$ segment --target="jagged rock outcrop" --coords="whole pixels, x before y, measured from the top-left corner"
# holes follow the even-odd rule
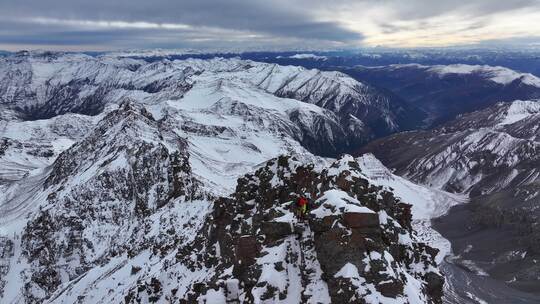
[[[183,201],[204,197],[198,182],[192,175],[187,152],[187,142],[159,123],[142,107],[126,101],[118,109],[108,114],[88,137],[61,154],[54,163],[50,174],[43,185],[47,200],[25,226],[21,244],[23,255],[31,266],[25,272],[25,294],[27,302],[39,302],[45,299],[63,283],[73,280],[84,273],[116,256],[126,254],[132,256],[149,247],[161,248],[174,245],[177,240],[175,234],[155,235],[149,232],[155,220],[151,217],[170,204],[179,204]],[[174,226],[174,219],[170,219],[167,226]]]
[[[215,274],[203,282],[194,283],[186,294],[177,296],[187,302],[220,303],[226,300],[239,300],[246,303],[262,301],[282,301],[310,303],[323,302],[377,303],[389,297],[404,304],[414,300],[440,304],[444,280],[438,271],[434,260],[437,250],[417,241],[411,228],[410,205],[401,202],[389,192],[369,184],[362,174],[353,158],[345,157],[325,168],[316,168],[312,165],[299,162],[294,158],[284,156],[270,161],[254,173],[239,179],[236,191],[228,198],[221,198],[216,201],[211,215],[195,241],[178,252],[176,260],[188,266],[193,273],[209,268]],[[299,195],[306,195],[312,199],[311,211],[305,222],[299,222],[294,215],[294,200]],[[138,299],[136,290],[129,299]]]
[[[3,294],[5,289],[6,281],[5,279],[7,274],[9,273],[10,267],[10,260],[14,254],[14,245],[13,241],[9,238],[1,235],[0,240],[0,294]]]

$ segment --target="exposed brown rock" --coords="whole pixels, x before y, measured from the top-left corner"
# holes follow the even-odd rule
[[[344,223],[347,227],[352,228],[358,228],[379,227],[379,219],[378,214],[374,213],[359,213],[347,212],[343,214]]]

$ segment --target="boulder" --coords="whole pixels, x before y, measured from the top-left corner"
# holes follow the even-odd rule
[[[443,295],[443,291],[445,280],[442,276],[436,273],[432,272],[428,272],[425,276],[424,278],[427,283],[426,287],[427,289],[427,294],[433,298],[434,299],[441,299]],[[440,303],[442,302],[437,300],[436,303]]]
[[[313,231],[318,232],[322,232],[330,230],[339,218],[338,216],[334,215],[329,215],[331,216],[326,216],[321,219],[314,219],[310,220],[310,226]]]
[[[343,214],[343,219],[346,226],[350,228],[364,228],[379,227],[379,218],[377,213],[359,213],[347,212]]]
[[[250,265],[254,263],[257,256],[259,252],[259,245],[255,236],[250,235],[248,236],[243,236],[239,238],[236,247],[236,264]]]
[[[294,233],[293,229],[290,223],[286,222],[275,222],[272,221],[268,222],[263,222],[261,226],[261,232],[272,239],[278,239],[283,238]]]
[[[384,296],[387,297],[395,298],[399,295],[403,293],[403,283],[399,281],[388,281],[390,282],[385,282],[378,285],[376,285],[376,289]]]

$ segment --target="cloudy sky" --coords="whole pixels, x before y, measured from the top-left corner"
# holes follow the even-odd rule
[[[503,44],[528,43],[540,45],[540,0],[331,0],[110,0],[0,0],[0,49],[106,50],[148,48],[312,48],[317,49],[383,46],[394,47],[417,47],[499,43]]]

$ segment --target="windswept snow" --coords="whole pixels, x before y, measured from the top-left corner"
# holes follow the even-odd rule
[[[351,278],[359,278],[359,274],[358,270],[356,266],[350,263],[346,263],[342,268],[341,270],[337,272],[334,276],[336,277]]]

